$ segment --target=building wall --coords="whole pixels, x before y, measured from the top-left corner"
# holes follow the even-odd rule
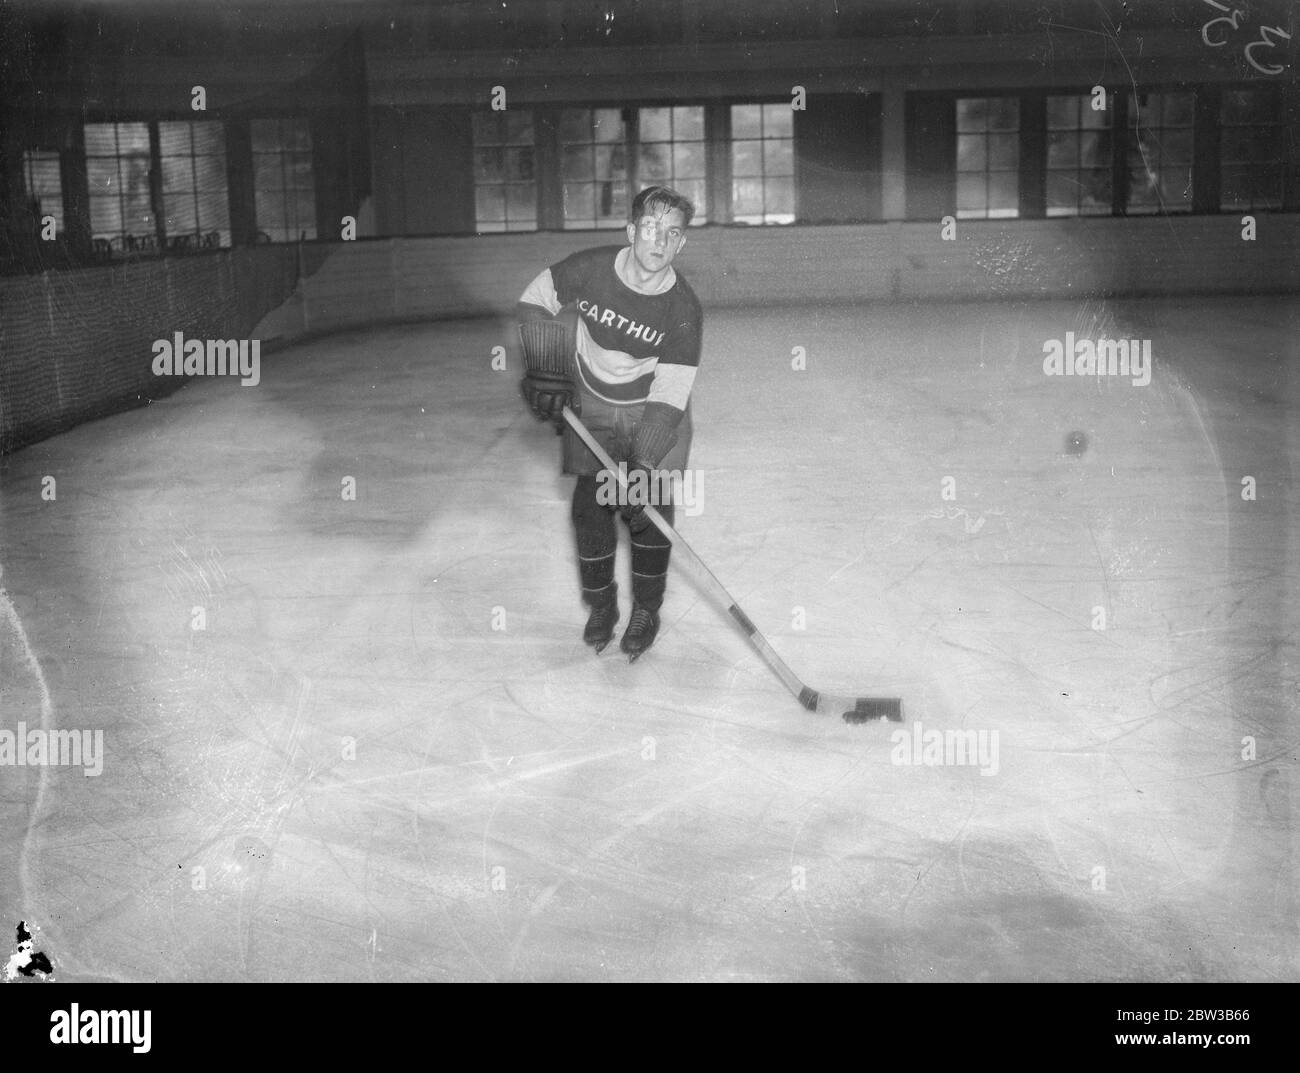
[[[852,301],[989,299],[1283,292],[1300,290],[1300,215],[1260,216],[1256,241],[1243,241],[1240,218],[1214,217],[959,222],[955,239],[945,242],[938,224],[898,223],[813,227],[693,228],[678,265],[705,305],[786,304],[794,306]],[[263,323],[262,332],[283,338],[387,320],[509,314],[528,281],[545,267],[578,250],[624,239],[618,232],[516,233],[485,238],[388,239],[338,244],[319,270],[302,280],[299,304]]]

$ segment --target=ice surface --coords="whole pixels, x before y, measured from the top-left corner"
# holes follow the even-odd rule
[[[1286,299],[940,304],[710,313],[694,411],[703,508],[681,530],[787,662],[814,689],[904,696],[906,723],[851,726],[805,713],[749,648],[734,625],[675,571],[656,647],[636,664],[585,649],[558,440],[522,410],[517,367],[493,372],[490,353],[509,333],[491,320],[386,328],[310,341],[266,358],[260,387],[204,381],[147,408],[83,427],[4,459],[0,723],[104,730],[105,772],[2,766],[4,919],[26,920],[62,979],[899,979],[1280,979],[1297,975],[1295,758],[1297,302]],[[1151,338],[1153,383],[1043,376],[1042,341],[1066,333]],[[997,733],[997,769],[898,764],[891,733],[922,728]],[[1073,429],[1090,438],[1082,457],[1064,450]],[[57,500],[41,500],[44,476],[57,478]],[[1240,498],[1245,475],[1257,479],[1258,499]],[[627,618],[626,545],[618,560]]]

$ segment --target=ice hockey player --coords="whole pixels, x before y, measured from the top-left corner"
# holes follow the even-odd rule
[[[526,288],[517,307],[521,322],[539,318],[557,319],[571,330],[573,359],[568,374],[528,373],[521,390],[533,413],[563,429],[563,472],[577,477],[572,502],[582,599],[590,609],[583,640],[599,652],[611,641],[619,616],[614,566],[617,540],[615,512],[624,517],[631,539],[632,611],[620,646],[633,662],[653,644],[658,630],[672,545],[647,517],[638,496],[621,496],[610,505],[608,492],[619,484],[600,480],[603,465],[561,417],[568,404],[617,464],[625,462],[629,476],[645,470],[635,487],[660,491],[659,471],[686,471],[692,432],[689,403],[701,355],[703,321],[699,300],[673,266],[685,243],[695,208],[689,199],[667,187],[651,185],[633,199],[626,230],[627,246],[604,246],[575,253],[542,272]],[[672,525],[673,505],[661,498],[654,504]]]

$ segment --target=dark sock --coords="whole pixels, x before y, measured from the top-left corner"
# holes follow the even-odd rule
[[[616,533],[613,512],[597,501],[597,478],[593,476],[579,476],[573,498],[571,515],[574,523],[583,601],[592,607],[606,604],[615,597],[614,576]]]
[[[634,605],[658,612],[664,599],[671,544],[667,537],[652,523],[639,533],[633,533],[631,537],[632,584]],[[669,525],[673,525],[674,511],[673,505],[664,505],[657,508]]]

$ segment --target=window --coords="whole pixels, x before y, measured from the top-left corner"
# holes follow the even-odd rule
[[[42,226],[40,222],[45,215],[54,216],[56,231],[60,233],[64,231],[63,203],[59,153],[55,151],[27,150],[23,154],[23,174],[26,192],[38,229]]]
[[[740,104],[731,106],[732,218],[734,222],[753,224],[789,224],[794,222],[793,110],[787,102],[779,104]]]
[[[1127,211],[1131,214],[1190,212],[1192,205],[1192,163],[1194,95],[1189,92],[1152,92],[1130,95],[1128,105],[1128,124],[1129,130]]]
[[[85,135],[92,238],[106,242],[118,249],[154,249],[157,241],[156,222],[151,206],[150,173],[151,152],[148,123],[93,123],[85,125]]]
[[[626,225],[632,197],[649,185],[669,185],[691,199],[696,207],[695,221],[706,220],[706,150],[704,138],[704,110],[701,105],[629,109],[585,108],[563,110],[560,117],[561,168],[564,187],[565,228],[620,228]]]
[[[1096,111],[1091,106],[1092,96],[1086,94],[1079,96],[1048,96],[1046,103],[1047,133],[1046,216],[1108,215],[1112,210],[1112,136],[1109,110]]]
[[[255,211],[259,236],[278,243],[316,238],[315,199],[310,130],[306,118],[254,119],[250,124],[254,171]]]
[[[621,109],[564,109],[560,121],[561,163],[565,228],[624,227],[629,209],[628,126]]]
[[[1281,209],[1283,197],[1284,153],[1281,120],[1281,109],[1275,86],[1223,90],[1220,108],[1220,164],[1221,168],[1220,209],[1225,210]]]
[[[219,121],[199,122],[162,122],[158,123],[164,218],[164,227],[169,247],[230,246],[229,209],[228,205],[224,125]]]
[[[704,110],[702,106],[680,106],[676,107],[644,108],[638,110],[638,124],[635,186],[638,190],[650,185],[665,185],[673,188],[690,199],[696,208],[693,222],[706,222],[706,151],[704,137]]]
[[[481,112],[473,115],[474,173],[477,231],[482,232],[528,231],[537,229],[537,186],[534,168],[534,131],[531,111],[508,111],[501,112]]]
[[[1012,97],[962,98],[957,100],[957,217],[986,219],[1019,217],[1019,99]]]

